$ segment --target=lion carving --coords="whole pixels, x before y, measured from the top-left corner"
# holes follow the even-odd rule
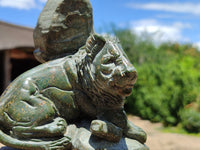
[[[78,118],[80,119],[90,117],[97,121],[104,123],[109,123],[119,128],[123,135],[130,138],[135,139],[143,143],[146,141],[146,135],[144,131],[138,127],[130,123],[127,119],[123,106],[123,99],[127,96],[131,94],[132,88],[136,81],[137,75],[136,71],[123,50],[118,40],[108,36],[101,36],[93,33],[88,39],[85,46],[81,47],[77,53],[66,57],[50,61],[40,65],[26,72],[13,81],[0,98],[0,140],[3,144],[17,148],[36,149],[56,149],[57,146],[70,143],[69,137],[65,137],[64,134],[66,132],[67,124],[71,121]],[[94,131],[95,129],[91,131],[94,135],[102,138],[109,139],[106,135]],[[112,141],[116,141],[116,139],[109,138]]]

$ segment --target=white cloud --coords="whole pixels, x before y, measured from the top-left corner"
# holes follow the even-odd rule
[[[200,50],[200,41],[194,44],[194,46],[198,48],[199,52]]]
[[[36,6],[36,4],[34,0],[0,0],[0,6],[5,7],[9,7],[21,9],[26,9],[35,8]]]
[[[140,3],[128,3],[127,6],[128,7],[136,9],[155,10],[160,11],[174,12],[181,13],[188,13],[198,15],[200,15],[200,3],[185,3],[181,2],[183,3],[142,3],[144,4]]]
[[[0,6],[3,7],[8,7],[20,9],[24,9],[26,10],[34,8],[39,8],[39,10],[42,6],[42,3],[46,3],[47,0],[0,0]]]
[[[187,38],[183,37],[182,32],[183,29],[187,28],[191,28],[190,24],[184,24],[180,22],[174,22],[174,23],[169,25],[165,25],[161,23],[156,20],[151,19],[147,20],[149,19],[145,20],[143,20],[137,21],[135,23],[135,21],[131,23],[131,28],[136,34],[141,35],[145,32],[150,33],[155,42],[160,43],[160,42],[173,41],[187,41]]]

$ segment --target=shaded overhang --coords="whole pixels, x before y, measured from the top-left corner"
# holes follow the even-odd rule
[[[33,29],[31,28],[20,26],[12,24],[7,23],[0,21],[0,50],[7,50],[17,48],[34,48],[33,33]]]

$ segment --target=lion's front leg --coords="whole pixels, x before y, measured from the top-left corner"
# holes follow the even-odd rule
[[[145,143],[146,141],[147,136],[143,129],[142,129],[139,127],[133,124],[133,123],[128,120],[127,121],[127,129],[124,130],[124,133],[126,137],[137,140],[142,143]]]
[[[125,112],[122,107],[119,109],[111,110],[107,110],[98,117],[102,120],[106,120],[108,122],[113,123],[111,124],[123,131],[124,136],[129,138],[137,140],[142,143],[145,143],[146,139],[146,133],[139,127],[135,125],[127,119],[127,117]],[[115,134],[114,131],[113,134]]]
[[[92,135],[94,135],[101,138],[106,140],[108,141],[115,142],[119,142],[122,136],[123,132],[123,130],[112,123],[107,121],[99,120],[93,120],[90,127],[90,132],[91,130]]]
[[[119,142],[123,135],[123,128],[125,128],[126,124],[127,124],[126,119],[121,120],[120,118],[123,118],[124,114],[118,113],[119,112],[115,109],[111,109],[113,110],[102,110],[100,111],[101,113],[97,115],[98,120],[93,120],[91,124],[90,128],[92,135],[94,135],[98,137],[102,138],[108,141],[115,142]]]
[[[112,118],[110,117],[111,120],[110,121],[116,125],[122,128],[123,130],[124,136],[129,138],[134,139],[142,143],[145,143],[146,141],[146,137],[147,139],[146,133],[139,127],[135,125],[131,122],[128,119],[124,110],[122,109],[120,110],[119,110],[114,114],[111,112],[109,112],[113,114]]]

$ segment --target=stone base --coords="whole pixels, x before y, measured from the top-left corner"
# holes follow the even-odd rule
[[[119,143],[109,142],[99,138],[92,135],[91,136],[91,132],[88,129],[88,124],[84,122],[84,123],[82,122],[80,126],[83,126],[79,128],[75,125],[69,125],[66,134],[66,136],[68,136],[72,138],[72,142],[71,140],[74,149],[83,150],[149,150],[149,148],[143,144],[135,140],[128,138],[122,138]]]

